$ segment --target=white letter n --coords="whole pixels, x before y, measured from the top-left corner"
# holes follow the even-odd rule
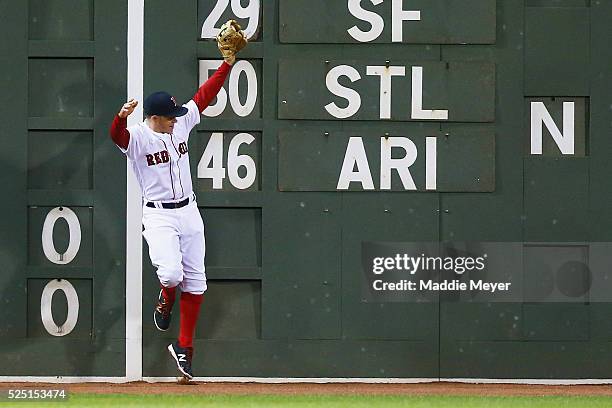
[[[574,154],[574,102],[563,102],[563,132],[561,132],[554,122],[546,107],[543,102],[531,102],[531,154],[538,155],[542,154],[542,122],[544,124],[552,136],[561,153],[567,155]]]

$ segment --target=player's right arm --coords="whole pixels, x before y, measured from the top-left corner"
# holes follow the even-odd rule
[[[215,72],[197,91],[192,99],[196,104],[201,114],[207,108],[211,101],[216,97],[223,85],[231,69],[231,65],[224,61],[219,68]]]
[[[213,75],[200,86],[190,101],[183,105],[188,108],[188,113],[185,115],[177,118],[178,122],[177,125],[183,126],[189,133],[200,121],[200,115],[217,95],[221,89],[231,69],[231,65],[226,62],[223,62]]]
[[[123,149],[127,149],[129,144],[130,136],[129,132],[127,129],[127,118],[134,110],[138,104],[138,101],[131,99],[125,103],[115,117],[111,125],[110,132],[111,138],[115,144]]]

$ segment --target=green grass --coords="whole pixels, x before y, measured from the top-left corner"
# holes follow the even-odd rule
[[[486,397],[464,396],[390,396],[302,395],[296,396],[272,395],[166,395],[71,394],[68,402],[30,403],[0,403],[0,408],[7,406],[19,406],[25,408],[41,406],[50,407],[73,406],[84,407],[167,407],[174,408],[187,407],[191,408],[200,407],[232,407],[293,407],[300,408],[321,407],[374,408],[399,407],[422,408],[428,407],[445,408],[455,407],[496,408],[516,407],[535,408],[551,408],[612,407],[612,397],[591,396],[579,396],[565,397],[557,396],[535,397]]]

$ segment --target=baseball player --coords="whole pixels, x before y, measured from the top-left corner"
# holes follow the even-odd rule
[[[190,101],[180,107],[171,95],[164,91],[152,93],[144,101],[145,121],[127,128],[127,118],[139,103],[133,99],[124,104],[114,119],[110,131],[112,140],[128,158],[143,193],[143,235],[148,244],[151,262],[157,269],[157,276],[161,286],[153,316],[155,326],[162,331],[168,330],[178,287],[180,291],[180,328],[178,340],[167,347],[181,374],[188,380],[193,378],[192,367],[193,339],[203,295],[207,288],[204,263],[205,251],[204,225],[193,192],[188,153],[188,140],[190,132],[200,121],[200,114],[219,92],[235,60],[235,53],[246,45],[246,39],[235,21],[231,20],[223,25],[217,39],[219,48],[225,60],[213,75],[198,90]]]

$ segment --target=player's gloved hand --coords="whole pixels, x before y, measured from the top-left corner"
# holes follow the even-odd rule
[[[221,26],[219,34],[216,37],[218,47],[224,59],[228,64],[233,65],[236,53],[247,45],[247,39],[238,23],[234,20],[229,20]]]
[[[124,104],[120,110],[117,115],[121,118],[127,118],[134,110],[138,104],[138,101],[132,98],[127,102]]]

